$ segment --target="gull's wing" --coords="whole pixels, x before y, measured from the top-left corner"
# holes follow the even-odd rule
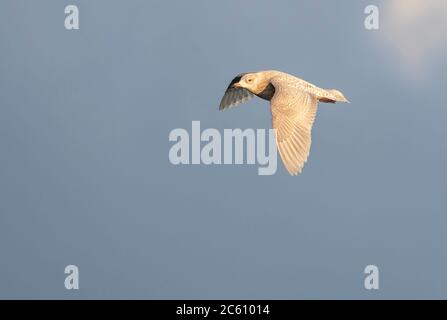
[[[274,78],[270,80],[275,89],[275,93],[271,101],[272,125],[276,132],[276,143],[282,160],[286,168],[291,175],[296,175],[300,173],[309,155],[311,144],[311,130],[316,114],[318,101],[316,96],[310,93],[291,86],[280,78]]]
[[[232,88],[233,84],[239,82],[241,78],[244,74],[240,74],[234,78],[231,82],[227,88],[223,97],[220,103],[219,110],[223,111],[234,106],[236,106],[250,99],[254,96],[251,92],[246,89],[242,88]]]

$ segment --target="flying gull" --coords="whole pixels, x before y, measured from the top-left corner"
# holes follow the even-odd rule
[[[270,102],[272,117],[272,125],[276,133],[276,143],[282,160],[288,172],[292,175],[296,175],[300,173],[309,156],[311,144],[311,130],[316,114],[318,102],[330,103],[341,102],[349,102],[340,91],[333,89],[323,89],[287,73],[271,70],[252,73],[241,73],[233,79],[226,90],[220,104],[219,110],[225,110],[249,100],[255,95]]]

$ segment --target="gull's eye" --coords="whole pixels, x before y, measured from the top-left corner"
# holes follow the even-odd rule
[[[250,78],[247,80],[249,83],[253,81],[253,80],[254,79]]]

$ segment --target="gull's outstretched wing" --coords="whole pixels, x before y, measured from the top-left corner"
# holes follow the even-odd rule
[[[242,88],[234,88],[233,85],[238,82],[239,82],[241,78],[244,74],[240,74],[234,78],[231,82],[227,88],[223,97],[220,103],[219,110],[222,111],[245,102],[253,97],[252,93],[246,89]]]
[[[282,160],[286,168],[291,175],[296,175],[301,172],[310,152],[311,142],[311,131],[316,115],[318,100],[316,96],[310,93],[291,86],[279,77],[271,79],[271,83],[276,89],[271,101],[272,125],[276,132],[276,143]]]

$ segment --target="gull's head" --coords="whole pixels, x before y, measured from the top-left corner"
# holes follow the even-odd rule
[[[258,90],[257,89],[259,85],[259,74],[257,73],[248,73],[244,75],[243,75],[238,82],[234,83],[233,86],[235,88],[244,88],[252,92],[257,92]]]

